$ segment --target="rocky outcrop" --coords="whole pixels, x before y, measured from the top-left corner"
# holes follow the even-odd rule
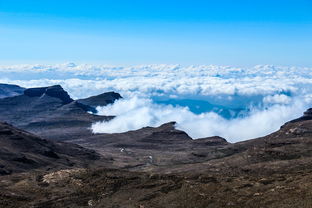
[[[282,128],[288,124],[290,123],[294,123],[302,121],[312,120],[312,108],[310,108],[304,112],[303,116],[300,117],[296,119],[290,121],[286,123],[282,126]]]
[[[24,91],[24,95],[31,97],[40,97],[46,95],[48,96],[57,98],[63,101],[63,104],[67,104],[72,102],[73,100],[63,88],[59,85],[55,85],[55,86],[46,87],[38,88],[31,88],[27,89]]]
[[[79,102],[86,105],[93,106],[91,107],[103,106],[114,103],[117,100],[122,98],[122,97],[119,93],[111,92],[107,92],[96,96],[94,96],[87,98],[83,99],[79,99],[78,102]]]

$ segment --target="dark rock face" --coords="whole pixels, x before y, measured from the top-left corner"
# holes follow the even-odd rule
[[[79,102],[86,105],[93,106],[91,107],[103,106],[114,103],[114,101],[122,98],[120,94],[113,92],[106,92],[108,93],[99,94],[101,95],[94,96],[87,98],[83,99],[79,99],[78,102]]]
[[[18,129],[6,123],[0,123],[0,175],[14,173],[34,169],[49,169],[51,168],[56,169],[72,167],[87,167],[88,165],[101,158],[95,151],[86,149],[74,144],[52,142],[47,140],[42,139],[36,136]]]
[[[97,113],[96,107],[95,109],[94,107],[87,105],[83,104],[77,101],[75,101],[76,105],[82,109],[87,112],[96,113]]]
[[[23,93],[25,89],[25,88],[20,87],[16,85],[6,84],[0,84],[0,98],[10,97],[19,95],[23,94]]]
[[[308,117],[312,119],[312,108],[310,108],[305,112],[304,113],[304,117]]]
[[[57,98],[63,101],[63,104],[67,104],[72,102],[73,101],[65,90],[59,85],[55,85],[55,86],[39,88],[33,88],[27,89],[24,91],[24,95],[31,97],[39,97],[44,95],[48,95],[48,96]]]

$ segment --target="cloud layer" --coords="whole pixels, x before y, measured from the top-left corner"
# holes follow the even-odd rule
[[[195,138],[217,135],[222,136],[233,141],[237,141],[262,136],[276,130],[285,122],[301,115],[303,111],[312,104],[312,68],[302,67],[286,67],[265,65],[246,68],[208,65],[204,66],[160,65],[129,66],[77,65],[73,63],[53,65],[30,65],[0,66],[0,82],[17,84],[26,87],[35,87],[60,84],[66,89],[73,98],[82,98],[102,93],[108,91],[115,91],[120,93],[125,99],[117,102],[113,105],[98,109],[102,115],[117,115],[116,119],[108,123],[98,123],[93,125],[94,132],[104,132],[111,133],[137,129],[146,126],[156,126],[169,121],[178,121],[177,128],[184,130]],[[182,99],[188,99],[205,102],[231,109],[245,109],[248,113],[244,116],[232,117],[226,119],[218,114],[218,110],[206,112],[193,113],[189,108],[169,105],[173,100],[178,101]],[[160,99],[162,105],[158,104]]]
[[[183,96],[181,95],[216,96],[222,94],[231,96],[236,95],[273,95],[279,92],[294,93],[298,93],[298,91],[306,91],[311,92],[312,78],[312,68],[297,67],[256,66],[251,68],[243,68],[220,66],[191,66],[169,65],[155,65],[124,67],[81,65],[71,64],[50,65],[28,65],[6,66],[0,67],[0,81],[18,83],[26,87],[39,86],[53,84],[62,84],[70,93],[74,97],[84,97],[103,91],[114,90],[122,94],[131,96],[136,95],[145,96],[160,95]]]
[[[93,124],[92,128],[95,133],[108,133],[123,132],[149,126],[155,127],[167,122],[174,121],[178,122],[176,128],[185,131],[193,138],[200,138],[217,135],[225,138],[232,142],[235,142],[258,137],[266,135],[274,131],[278,130],[281,125],[285,122],[302,115],[302,113],[306,108],[306,104],[300,101],[296,101],[286,106],[278,104],[274,105],[267,109],[263,110],[253,109],[249,116],[245,117],[228,120],[213,112],[203,113],[198,115],[193,113],[186,108],[155,104],[152,100],[134,97],[130,99],[124,99],[116,101],[113,105],[102,107],[98,107],[99,114],[104,115],[117,115],[116,118],[109,122],[100,122]]]

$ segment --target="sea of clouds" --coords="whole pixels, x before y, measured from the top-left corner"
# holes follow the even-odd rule
[[[263,136],[276,130],[284,123],[301,115],[312,103],[312,68],[302,67],[286,67],[265,65],[248,68],[209,65],[199,66],[164,65],[121,66],[85,65],[77,65],[73,63],[53,65],[28,65],[0,66],[0,82],[16,84],[25,87],[38,87],[59,84],[74,98],[82,98],[102,93],[108,91],[114,91],[120,93],[124,98],[111,105],[97,108],[100,115],[116,115],[117,117],[109,122],[101,122],[93,124],[92,128],[95,133],[112,133],[138,129],[147,126],[157,126],[170,121],[177,121],[176,128],[185,131],[194,138],[198,138],[217,135],[222,136],[232,142]]]

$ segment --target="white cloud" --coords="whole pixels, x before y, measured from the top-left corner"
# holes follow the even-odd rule
[[[118,116],[109,122],[98,122],[92,125],[93,133],[110,133],[123,132],[149,126],[155,127],[167,122],[174,121],[178,122],[176,128],[186,131],[192,138],[199,138],[218,135],[223,137],[232,142],[240,141],[266,135],[278,129],[285,122],[300,116],[306,108],[306,104],[298,101],[296,101],[289,105],[274,105],[267,109],[261,111],[257,110],[252,111],[249,116],[242,118],[238,118],[230,120],[226,120],[214,112],[204,113],[197,115],[189,111],[188,108],[176,107],[155,104],[151,101],[153,100],[134,97],[135,98],[118,100],[114,104],[103,107],[98,107],[99,115],[114,115]]]
[[[301,67],[288,67],[258,66],[246,69],[233,67],[219,66],[191,66],[169,65],[152,65],[127,67],[109,66],[80,65],[70,64],[48,65],[32,65],[0,66],[0,81],[4,81],[18,83],[26,87],[39,86],[53,84],[61,84],[76,98],[88,96],[101,91],[114,90],[119,92],[124,95],[148,95],[160,95],[164,94],[169,95],[199,95],[203,96],[224,94],[229,95],[273,95],[279,92],[292,92],[297,93],[304,90],[311,91],[312,79],[312,69]],[[75,88],[82,87],[87,90],[81,92]]]
[[[272,104],[287,104],[291,102],[291,98],[289,96],[282,94],[276,94],[274,95],[270,95],[263,98],[263,102],[265,103]]]

